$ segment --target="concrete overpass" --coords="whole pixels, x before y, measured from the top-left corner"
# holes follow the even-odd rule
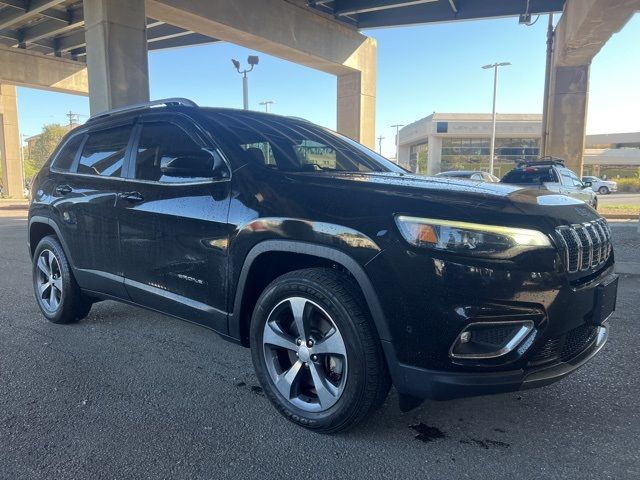
[[[148,50],[220,41],[227,41],[335,75],[337,79],[337,130],[374,148],[376,79],[376,41],[358,32],[364,28],[542,13],[565,10],[556,32],[547,135],[550,153],[565,157],[576,170],[581,170],[589,65],[592,58],[612,34],[620,29],[639,6],[640,0],[566,0],[483,0],[248,0],[0,0],[0,152],[5,190],[11,196],[20,196],[23,184],[15,89],[18,85],[90,96],[91,113],[149,99]]]

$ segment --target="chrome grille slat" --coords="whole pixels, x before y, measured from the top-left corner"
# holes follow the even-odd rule
[[[556,230],[560,253],[568,273],[574,273],[595,268],[606,262],[609,258],[612,251],[610,227],[604,218],[589,222],[560,226]]]

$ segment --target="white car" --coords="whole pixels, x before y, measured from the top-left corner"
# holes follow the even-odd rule
[[[604,180],[598,177],[592,176],[582,176],[582,183],[591,183],[592,190],[604,195],[613,192],[617,192],[617,183],[614,181]]]

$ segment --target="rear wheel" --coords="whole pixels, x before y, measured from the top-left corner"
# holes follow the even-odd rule
[[[56,236],[47,236],[42,239],[37,246],[33,258],[33,282],[36,299],[42,313],[50,322],[63,324],[75,322],[87,316],[92,306],[92,300],[82,294],[76,282],[66,255]]]
[[[600,194],[605,195],[610,193],[609,188],[605,186],[603,186],[599,188],[598,191]]]
[[[359,292],[346,275],[329,269],[318,268],[295,271],[278,278],[267,287],[259,299],[252,318],[251,331],[252,357],[257,376],[268,398],[285,417],[297,424],[319,432],[331,433],[346,429],[358,423],[383,402],[390,387],[390,381],[380,344]]]

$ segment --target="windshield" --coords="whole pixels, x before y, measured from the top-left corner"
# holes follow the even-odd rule
[[[360,173],[373,172],[404,172],[406,171],[383,157],[352,140],[322,127],[304,121],[282,117],[236,111],[211,111],[205,112],[215,138],[219,141],[238,166],[248,164],[253,166],[288,172],[356,172]]]
[[[518,168],[507,173],[502,179],[502,183],[525,184],[538,184],[553,182],[557,182],[556,176],[552,167],[546,166],[536,167],[530,166],[532,167]]]

